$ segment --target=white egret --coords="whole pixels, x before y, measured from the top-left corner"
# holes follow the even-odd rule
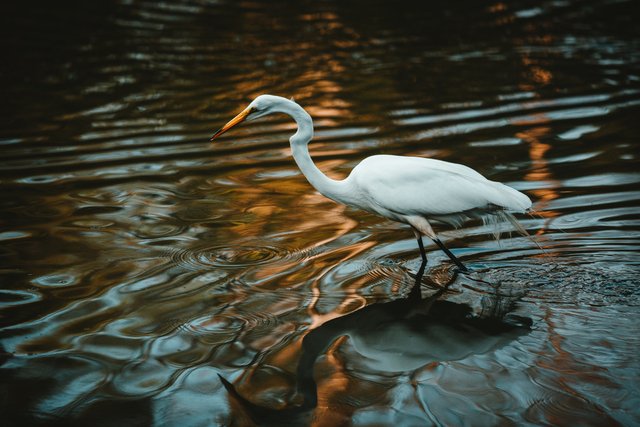
[[[248,106],[213,135],[211,141],[240,123],[273,113],[285,113],[297,122],[298,130],[290,139],[292,154],[298,166],[311,185],[323,195],[339,203],[358,208],[411,226],[417,239],[424,266],[427,259],[421,236],[428,236],[463,271],[467,271],[463,263],[450,252],[438,238],[432,227],[432,223],[444,223],[457,227],[467,219],[478,218],[493,220],[508,220],[521,232],[526,233],[510,212],[527,212],[531,206],[531,201],[526,195],[501,183],[489,180],[476,171],[464,165],[428,158],[387,155],[376,155],[366,158],[357,165],[344,180],[335,180],[324,175],[313,162],[308,151],[308,145],[313,136],[313,122],[309,114],[294,101],[271,95],[261,95],[254,99]]]

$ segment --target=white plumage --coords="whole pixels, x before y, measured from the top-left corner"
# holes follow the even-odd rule
[[[277,112],[288,114],[297,122],[298,130],[290,139],[293,157],[308,181],[322,194],[338,202],[364,210],[411,226],[418,240],[422,258],[426,262],[426,255],[422,243],[422,235],[429,237],[465,272],[465,267],[440,241],[430,225],[435,221],[457,226],[469,218],[484,218],[489,215],[510,221],[519,231],[525,232],[509,212],[525,212],[531,208],[531,201],[526,195],[501,183],[490,181],[476,171],[464,165],[426,158],[385,155],[375,155],[362,160],[344,180],[333,180],[322,173],[313,162],[308,151],[308,144],[313,136],[312,119],[305,110],[293,101],[270,95],[260,95],[249,106],[214,134],[211,141],[241,122]]]

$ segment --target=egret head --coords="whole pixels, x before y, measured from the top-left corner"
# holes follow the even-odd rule
[[[275,112],[279,111],[277,107],[288,100],[282,97],[271,95],[260,95],[253,100],[246,108],[227,123],[212,136],[210,140],[212,141],[235,126],[244,121],[248,121],[256,119]]]

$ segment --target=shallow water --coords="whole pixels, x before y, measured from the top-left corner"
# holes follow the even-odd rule
[[[184,2],[169,3],[116,1],[12,6],[4,20],[0,129],[0,238],[1,412],[10,425],[316,425],[632,425],[640,422],[639,304],[640,176],[638,165],[640,94],[640,31],[633,18],[631,1],[474,2],[421,4],[417,2]],[[274,116],[240,127],[211,146],[210,134],[261,92],[293,97],[313,115],[317,134],[310,151],[320,168],[334,178],[343,177],[365,156],[382,153],[427,156],[469,165],[491,179],[506,183],[530,195],[538,214],[519,218],[544,251],[530,240],[507,232],[495,242],[492,228],[471,222],[458,230],[443,230],[443,239],[473,272],[458,276],[446,256],[432,244],[419,298],[412,287],[421,262],[412,233],[404,226],[333,203],[314,191],[295,167],[286,142],[295,125],[285,117]],[[227,392],[218,375],[232,381],[240,399]]]

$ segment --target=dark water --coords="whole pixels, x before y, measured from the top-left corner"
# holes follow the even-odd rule
[[[53,3],[6,6],[2,19],[0,146],[1,215],[0,230],[1,412],[4,425],[251,425],[251,418],[274,425],[631,425],[640,423],[640,269],[640,167],[640,35],[634,1],[450,2],[246,2],[186,1],[161,3],[125,1]],[[294,97],[316,120],[316,141],[310,150],[321,170],[341,178],[363,157],[381,153],[427,156],[466,164],[531,196],[539,216],[520,218],[545,252],[524,237],[506,235],[497,243],[490,228],[474,222],[442,236],[474,273],[458,277],[445,255],[432,245],[419,296],[412,290],[420,260],[412,233],[404,226],[335,204],[314,192],[291,160],[287,140],[294,123],[278,116],[243,126],[211,146],[209,135],[261,92]],[[218,374],[232,382],[245,403],[225,390]]]

